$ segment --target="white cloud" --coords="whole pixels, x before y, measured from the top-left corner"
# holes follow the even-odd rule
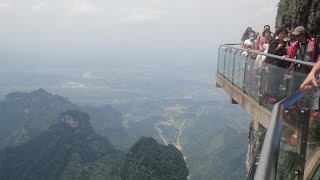
[[[157,9],[149,8],[133,8],[129,10],[129,15],[121,19],[121,22],[127,23],[131,23],[135,24],[136,23],[140,23],[151,22],[160,20],[161,16],[162,16],[168,13],[167,11]]]
[[[0,9],[3,8],[9,8],[9,4],[7,3],[0,3]]]
[[[271,14],[276,14],[277,8],[277,4],[279,0],[270,0],[272,1],[267,1],[265,5],[260,8],[259,7],[260,11],[258,12]]]
[[[32,6],[32,12],[37,13],[46,12],[48,9],[48,5],[46,3],[42,2],[38,3],[40,4],[36,4]]]
[[[91,14],[96,12],[97,11],[97,7],[96,4],[87,2],[83,2],[75,1],[75,2],[72,7],[71,10],[70,14],[74,16],[84,14]]]

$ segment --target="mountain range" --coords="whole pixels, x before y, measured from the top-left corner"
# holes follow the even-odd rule
[[[126,138],[126,134],[121,125],[121,114],[109,106],[97,108],[91,107],[80,107],[73,104],[65,98],[51,94],[42,89],[28,93],[23,93],[19,92],[11,93],[6,96],[5,100],[0,103],[1,122],[0,137],[1,146],[0,157],[0,179],[111,179],[165,179],[187,179],[188,171],[181,152],[177,150],[174,146],[165,146],[158,143],[152,138],[143,137],[131,147],[129,152],[121,151],[121,145],[118,149],[108,140],[107,135],[116,142]],[[89,113],[82,112],[85,108]],[[118,144],[129,144],[127,142]],[[89,114],[92,114],[92,120]],[[96,128],[90,125],[94,124]],[[136,171],[137,168],[141,170]]]

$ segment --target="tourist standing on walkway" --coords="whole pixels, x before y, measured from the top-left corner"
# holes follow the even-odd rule
[[[283,80],[285,72],[289,65],[289,63],[285,61],[269,57],[268,59],[267,57],[267,63],[271,64],[268,68],[269,71],[268,76],[267,84],[269,88],[267,94],[269,95],[268,99],[269,103],[274,103],[280,100],[283,97],[280,97],[280,85]],[[286,44],[284,40],[287,35],[287,31],[285,28],[281,28],[277,30],[275,34],[276,34],[277,38],[271,41],[269,47],[268,53],[280,56],[283,56],[287,54],[286,48]]]
[[[242,36],[241,41],[241,47],[243,47],[243,44],[245,40],[249,39],[249,34],[253,31],[251,27],[247,27],[245,31]]]
[[[243,43],[243,47],[244,49],[248,49],[250,46],[250,49],[255,49],[256,43],[256,35],[254,31],[253,31],[249,33],[248,39],[246,39]]]
[[[270,30],[264,30],[262,34],[262,37],[258,43],[258,51],[263,52],[267,52],[268,48],[264,45],[268,45],[271,37],[271,33]]]
[[[271,41],[269,47],[268,53],[271,54],[277,55],[278,56],[282,56],[287,55],[286,44],[286,42],[284,41],[287,36],[287,31],[285,28],[281,28],[277,30],[275,34],[277,38]],[[283,61],[278,59],[272,58],[268,58],[267,62],[270,64],[283,68],[287,69],[289,64],[287,61]]]
[[[288,51],[288,56],[291,58],[308,62],[314,62],[316,61],[315,48],[315,40],[312,38],[308,37],[308,34],[303,26],[297,26],[292,33],[294,36],[296,40],[289,48]],[[292,93],[298,90],[301,84],[305,78],[307,74],[311,71],[311,67],[304,65],[295,63],[294,68],[294,73],[290,91]]]
[[[270,31],[270,26],[269,25],[265,25],[262,32],[262,37],[259,33],[256,37],[257,46],[256,44],[256,50],[259,50],[259,45],[258,44],[262,39],[263,41],[264,37],[263,33],[266,31]]]
[[[257,42],[258,46],[257,50],[261,52],[267,53],[269,48],[269,43],[271,35],[271,32],[268,30],[264,30],[262,34],[262,40],[261,38],[259,42]],[[256,68],[257,68],[261,67],[263,62],[265,62],[266,56],[262,55],[257,55],[256,60]]]
[[[294,37],[295,36],[293,36],[291,31],[288,31],[288,28],[286,28],[288,32],[287,36],[284,40],[286,43],[286,49],[288,50],[291,45],[296,41]]]

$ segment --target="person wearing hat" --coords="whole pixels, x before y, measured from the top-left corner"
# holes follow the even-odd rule
[[[269,64],[268,69],[269,72],[267,76],[268,92],[266,95],[268,98],[269,103],[273,104],[284,98],[281,95],[280,90],[280,86],[287,68],[289,67],[288,62],[269,57],[265,61]],[[284,39],[287,35],[287,31],[284,27],[277,29],[276,34],[277,38],[271,41],[270,44],[269,48],[267,52],[270,54],[273,54],[278,56],[282,56],[287,55],[286,46]]]
[[[291,58],[303,61],[311,62],[315,62],[317,61],[315,55],[315,40],[312,38],[308,37],[308,33],[307,32],[303,26],[297,26],[292,33],[296,40],[288,49],[288,56]],[[310,73],[311,69],[311,67],[304,65],[295,63],[294,66],[294,71],[298,73],[294,73],[291,85],[290,92],[290,93],[294,93],[296,91],[300,88],[300,84],[304,81],[306,75]]]
[[[296,40],[290,47],[288,50],[288,56],[291,58],[301,60],[303,61],[314,62],[316,61],[315,56],[315,41],[313,38],[309,38],[305,29],[303,26],[297,26],[292,33]]]

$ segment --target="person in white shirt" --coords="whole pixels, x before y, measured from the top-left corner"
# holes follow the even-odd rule
[[[247,49],[249,47],[247,46],[255,47],[256,43],[255,38],[255,32],[250,32],[249,34],[249,38],[244,41],[243,44],[243,48]]]

